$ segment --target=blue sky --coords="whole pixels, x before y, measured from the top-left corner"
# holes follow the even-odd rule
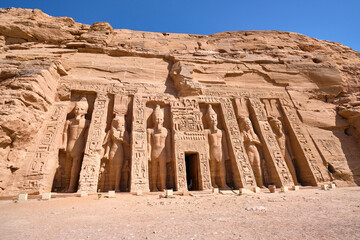
[[[184,0],[180,1],[168,0],[131,0],[112,0],[93,1],[75,0],[62,0],[58,1],[46,0],[0,0],[0,7],[10,7],[37,8],[52,16],[66,16],[74,18],[78,22],[89,24],[100,21],[107,21],[116,29],[128,29],[145,31],[202,34],[209,34],[227,31],[254,30],[275,30],[296,32],[319,39],[339,42],[360,52],[360,0],[252,0]]]

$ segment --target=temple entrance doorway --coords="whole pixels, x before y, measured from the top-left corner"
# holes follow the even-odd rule
[[[185,153],[186,173],[187,180],[188,190],[191,191],[201,190],[199,164],[199,154],[197,153]]]

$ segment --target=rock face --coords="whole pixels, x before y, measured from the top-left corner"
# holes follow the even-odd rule
[[[207,36],[115,30],[108,23],[98,22],[91,26],[77,23],[69,17],[52,17],[38,10],[9,8],[0,11],[0,195],[13,195],[22,192],[33,194],[52,191],[86,191],[91,192],[112,190],[123,191],[159,191],[172,188],[178,191],[234,188],[275,185],[279,187],[297,184],[314,186],[326,182],[334,182],[341,187],[360,183],[360,53],[338,43],[318,40],[290,32],[264,31],[226,32]]]

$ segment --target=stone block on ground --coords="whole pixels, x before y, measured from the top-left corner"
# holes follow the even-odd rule
[[[171,196],[173,196],[173,189],[166,189],[165,192],[166,197]]]
[[[253,194],[254,192],[246,188],[240,188],[239,191],[239,195],[242,195]]]
[[[260,193],[260,188],[258,187],[253,187],[253,192],[256,193]]]
[[[21,193],[20,195],[19,193],[18,200],[27,200],[28,198],[28,194],[26,193]]]
[[[321,187],[322,190],[329,190],[329,185],[327,184],[322,184]]]
[[[44,192],[46,193],[42,193],[42,200],[50,200],[51,198],[51,192]]]
[[[81,191],[80,196],[80,197],[84,197],[88,196],[88,192],[86,191]]]
[[[115,198],[116,197],[115,192],[116,191],[108,191],[108,198]]]

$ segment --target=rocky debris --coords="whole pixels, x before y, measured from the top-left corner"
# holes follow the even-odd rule
[[[266,211],[267,208],[263,206],[254,206],[252,207],[246,207],[245,210],[250,211]]]

